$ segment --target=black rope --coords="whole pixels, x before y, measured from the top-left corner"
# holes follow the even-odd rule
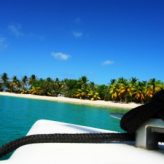
[[[16,140],[10,142],[0,147],[0,157],[2,157],[13,151],[21,146],[29,144],[38,143],[103,143],[118,142],[135,141],[135,132],[143,123],[147,121],[151,118],[159,118],[164,119],[164,90],[162,90],[154,96],[150,102],[150,103],[140,106],[126,113],[121,120],[120,124],[123,129],[127,131],[127,133],[92,133],[72,134],[39,134],[26,136]],[[163,142],[164,142],[164,134],[158,134],[158,141]]]
[[[124,133],[84,133],[80,134],[42,134],[32,135],[26,136],[11,142],[5,145],[0,148],[0,157],[1,157],[13,151],[19,147],[24,145],[36,143],[107,143],[111,142],[130,141],[134,141],[135,137],[135,135]]]

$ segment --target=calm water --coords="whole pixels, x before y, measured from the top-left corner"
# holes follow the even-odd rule
[[[2,96],[0,96],[0,145],[1,145],[9,141],[25,135],[33,124],[39,119],[46,119],[65,122],[70,123],[88,126],[118,131],[121,131],[119,124],[119,120],[110,116],[110,112],[117,110],[115,109],[99,108],[82,105],[75,105],[63,103],[52,102],[50,101],[36,100],[21,98]],[[123,112],[122,110],[116,111]]]

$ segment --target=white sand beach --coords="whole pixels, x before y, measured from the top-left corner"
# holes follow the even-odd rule
[[[43,100],[54,101],[58,102],[62,102],[74,104],[84,105],[88,105],[100,107],[110,107],[126,109],[131,109],[136,107],[142,104],[130,103],[115,103],[115,102],[99,100],[95,101],[88,100],[84,100],[73,98],[59,97],[43,96],[27,94],[18,94],[6,92],[0,92],[0,95],[3,96],[8,96],[24,98],[34,99]]]

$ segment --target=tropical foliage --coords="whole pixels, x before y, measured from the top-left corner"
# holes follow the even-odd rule
[[[37,78],[36,75],[31,75],[30,77],[24,76],[20,80],[16,76],[9,78],[7,73],[3,73],[0,77],[0,91],[4,91],[25,94],[43,95],[50,96],[62,96],[66,97],[83,99],[96,100],[102,100],[120,102],[132,102],[143,103],[148,102],[153,95],[157,92],[164,88],[164,83],[161,81],[154,78],[147,81],[139,81],[137,78],[133,77],[130,79],[126,79],[122,77],[117,79],[112,79],[108,85],[98,85],[93,82],[90,82],[86,76],[82,76],[81,78],[77,79],[69,79],[59,80],[58,78],[54,79],[48,77],[47,79]]]

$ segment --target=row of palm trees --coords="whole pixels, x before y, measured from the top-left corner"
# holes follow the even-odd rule
[[[157,92],[164,88],[164,83],[161,81],[154,78],[147,81],[140,81],[136,78],[126,79],[124,78],[112,79],[108,85],[97,85],[93,82],[90,82],[86,76],[82,76],[81,78],[77,79],[69,79],[59,80],[58,78],[54,79],[48,77],[47,79],[37,78],[36,75],[32,75],[29,77],[25,76],[24,75],[22,79],[18,79],[16,75],[12,78],[9,78],[7,73],[3,73],[0,77],[0,91],[4,91],[25,94],[43,95],[52,96],[62,96],[66,97],[83,99],[98,100],[102,100],[120,102],[132,102],[143,103],[148,102],[153,95]]]

